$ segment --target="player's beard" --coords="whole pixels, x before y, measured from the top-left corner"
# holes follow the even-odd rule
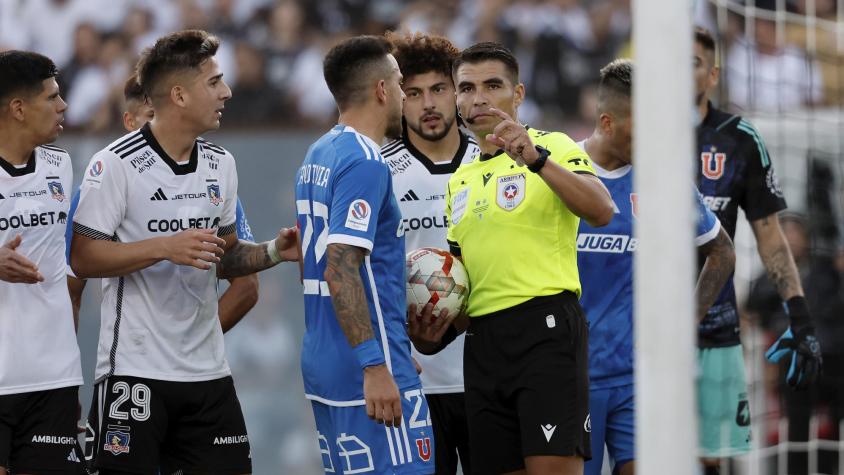
[[[403,129],[402,124],[402,118],[401,109],[399,109],[398,114],[391,114],[388,121],[387,128],[385,132],[385,137],[390,140],[397,139],[401,138]]]
[[[408,127],[415,133],[426,140],[433,142],[439,141],[448,135],[455,121],[455,117],[453,117],[448,122],[441,114],[440,117],[443,122],[444,126],[442,131],[438,132],[435,130],[431,131],[425,130],[422,124],[422,119],[420,118],[418,122],[414,123],[408,122]]]

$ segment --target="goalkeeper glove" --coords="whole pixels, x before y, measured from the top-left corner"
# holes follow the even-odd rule
[[[788,300],[786,307],[791,320],[791,325],[783,334],[765,353],[766,358],[771,362],[776,363],[786,358],[789,364],[786,380],[791,387],[800,390],[805,389],[814,383],[822,369],[822,359],[820,345],[815,336],[814,329],[811,324],[807,305],[804,297],[798,296]]]

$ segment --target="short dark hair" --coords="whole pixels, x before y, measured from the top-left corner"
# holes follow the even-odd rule
[[[420,33],[410,34],[401,34],[393,32],[387,32],[385,36],[393,44],[393,54],[404,77],[408,78],[412,76],[434,72],[441,73],[451,78],[452,63],[459,54],[459,50],[446,38],[438,35],[428,35]]]
[[[348,39],[334,46],[326,55],[323,62],[323,72],[326,83],[341,111],[351,104],[365,100],[363,93],[367,86],[367,80],[376,71],[386,75],[386,56],[391,53],[392,46],[388,40],[382,36],[363,35]]]
[[[471,46],[463,50],[454,61],[452,67],[453,74],[455,74],[461,65],[465,63],[473,64],[493,60],[502,62],[511,76],[513,84],[517,84],[519,79],[519,66],[515,57],[511,51],[501,44],[496,42],[482,42]]]
[[[619,107],[629,108],[632,91],[633,62],[629,59],[615,59],[605,66],[600,71],[600,78],[597,91],[598,109],[601,112],[611,110],[618,111]]]
[[[695,42],[701,45],[704,49],[714,53],[716,49],[716,42],[711,32],[703,27],[696,27],[694,30],[694,36]]]
[[[136,74],[132,74],[126,81],[124,85],[124,99],[127,103],[130,101],[144,101],[146,97],[144,91],[139,82]]]
[[[21,94],[29,96],[40,93],[43,89],[43,81],[58,76],[58,70],[54,62],[45,56],[34,52],[15,50],[11,50],[0,53],[0,98],[5,103],[12,95]]]
[[[139,83],[145,95],[151,99],[155,97],[156,89],[171,74],[199,68],[207,60],[216,54],[220,42],[218,38],[202,30],[183,30],[159,38],[153,46],[144,50],[137,64],[136,71]]]

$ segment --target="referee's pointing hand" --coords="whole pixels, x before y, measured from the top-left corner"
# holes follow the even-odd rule
[[[503,120],[496,126],[492,134],[486,135],[486,140],[504,150],[510,158],[514,160],[521,166],[525,164],[529,165],[539,158],[539,154],[535,148],[533,143],[525,127],[512,119],[507,113],[495,108],[490,108],[489,112],[497,116]]]

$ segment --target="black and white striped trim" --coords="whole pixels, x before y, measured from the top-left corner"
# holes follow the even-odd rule
[[[116,366],[116,358],[119,336],[119,330],[122,314],[122,304],[124,289],[124,285],[125,281],[124,277],[120,277],[118,284],[116,302],[116,309],[113,336],[113,340],[109,355],[109,361],[110,367],[106,377],[110,377],[114,374]]]
[[[122,149],[122,147],[136,140],[143,135],[139,132],[141,131],[137,131],[131,134],[125,138],[108,149],[110,151],[117,153],[117,149]]]
[[[39,147],[49,150],[60,152],[65,154],[69,153],[64,149],[51,145],[47,144],[44,144]]]
[[[73,222],[73,231],[78,234],[88,237],[92,239],[99,240],[116,241],[116,235],[110,236],[102,232],[88,227],[81,224],[77,222]]]
[[[225,154],[226,150],[221,147],[216,145],[201,138],[198,138],[197,141],[198,142],[203,145],[203,148],[206,148],[219,154]]]
[[[233,234],[236,232],[236,223],[231,223],[231,224],[224,226],[220,227],[218,230],[217,235],[220,236],[224,236],[228,235]]]

